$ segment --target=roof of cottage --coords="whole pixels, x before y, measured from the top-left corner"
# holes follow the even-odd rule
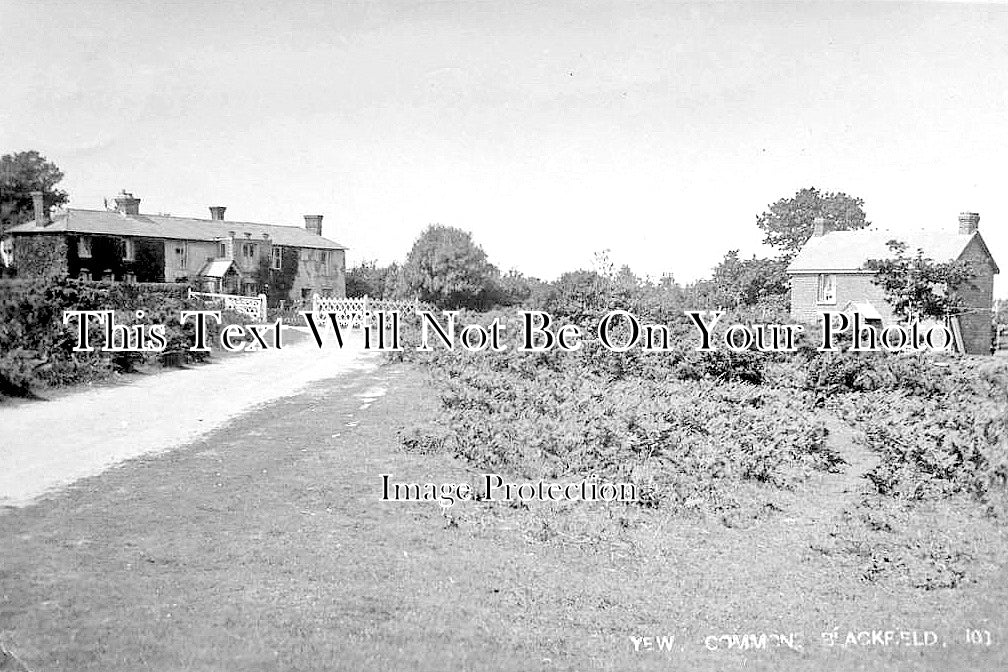
[[[244,237],[247,232],[254,238],[262,239],[263,234],[267,234],[273,244],[285,246],[324,249],[343,250],[348,249],[339,243],[311,233],[302,227],[221,220],[212,220],[161,215],[128,215],[112,210],[67,209],[57,213],[48,225],[40,227],[31,222],[11,228],[7,233],[18,234],[70,233],[212,241],[226,238],[232,230],[237,237]]]
[[[869,260],[890,258],[894,255],[887,245],[890,240],[897,240],[907,245],[907,254],[914,255],[919,248],[925,256],[937,262],[946,262],[958,259],[974,239],[978,239],[996,274],[999,270],[979,232],[964,234],[957,231],[931,231],[927,230],[899,231],[869,227],[857,230],[829,231],[823,235],[810,238],[791,262],[787,270],[791,273],[861,271]]]

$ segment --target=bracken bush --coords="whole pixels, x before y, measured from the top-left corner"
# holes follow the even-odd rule
[[[192,321],[180,325],[178,313],[182,310],[207,308],[201,301],[180,298],[181,292],[173,289],[161,291],[131,284],[86,282],[73,279],[38,279],[0,282],[0,396],[30,396],[33,386],[54,387],[105,379],[116,373],[129,371],[142,362],[151,360],[155,355],[143,353],[112,353],[102,350],[103,329],[92,319],[88,334],[96,352],[73,352],[77,337],[76,319],[64,325],[63,316],[66,310],[115,310],[117,324],[165,324],[168,351],[180,351],[187,362],[204,360],[208,354],[188,352],[195,341],[195,326]],[[226,313],[224,323],[242,321],[241,316]],[[138,307],[145,310],[142,320],[136,317]],[[211,324],[211,336],[216,336],[217,326]]]

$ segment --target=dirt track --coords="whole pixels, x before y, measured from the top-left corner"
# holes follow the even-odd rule
[[[74,393],[53,400],[36,402],[0,409],[0,462],[0,506],[21,506],[54,489],[84,477],[91,476],[133,457],[178,447],[218,427],[231,418],[255,406],[293,394],[314,381],[373,366],[376,358],[363,352],[348,340],[343,350],[328,342],[321,350],[311,341],[286,346],[281,350],[259,351],[219,362],[141,378],[129,384]]]

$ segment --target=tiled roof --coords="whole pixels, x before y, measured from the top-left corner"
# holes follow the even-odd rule
[[[861,230],[831,231],[822,236],[814,236],[809,239],[792,261],[788,268],[789,273],[862,270],[870,259],[885,259],[893,256],[887,244],[891,240],[899,240],[907,245],[907,255],[915,255],[918,248],[923,251],[924,256],[938,262],[957,260],[975,236],[987,251],[986,245],[979,233],[962,234],[957,231],[894,231],[869,227]]]
[[[116,211],[100,210],[68,209],[57,214],[48,226],[38,227],[32,222],[11,228],[8,232],[25,234],[42,233],[73,233],[213,241],[227,236],[232,230],[239,238],[250,232],[253,238],[262,239],[262,234],[268,234],[273,244],[295,247],[346,250],[345,246],[320,236],[315,235],[300,227],[220,220],[211,220],[159,215],[123,215]]]

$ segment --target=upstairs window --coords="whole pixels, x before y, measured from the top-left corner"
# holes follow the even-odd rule
[[[122,257],[123,261],[135,261],[135,244],[133,239],[129,238],[122,239]]]
[[[222,241],[218,243],[218,257],[223,258],[227,257],[227,250],[225,242]]]
[[[319,254],[322,266],[326,268],[330,267],[332,260],[332,250],[321,250]]]
[[[82,236],[78,238],[77,246],[78,258],[91,258],[92,254],[92,240],[90,236]]]
[[[282,251],[280,247],[274,246],[271,251],[271,268],[274,270],[281,270],[282,260]]]
[[[243,248],[243,256],[250,259],[254,258],[255,254],[255,245],[250,243],[243,243],[242,250]]]
[[[836,304],[836,276],[833,274],[819,274],[818,279],[817,303],[822,304]]]

